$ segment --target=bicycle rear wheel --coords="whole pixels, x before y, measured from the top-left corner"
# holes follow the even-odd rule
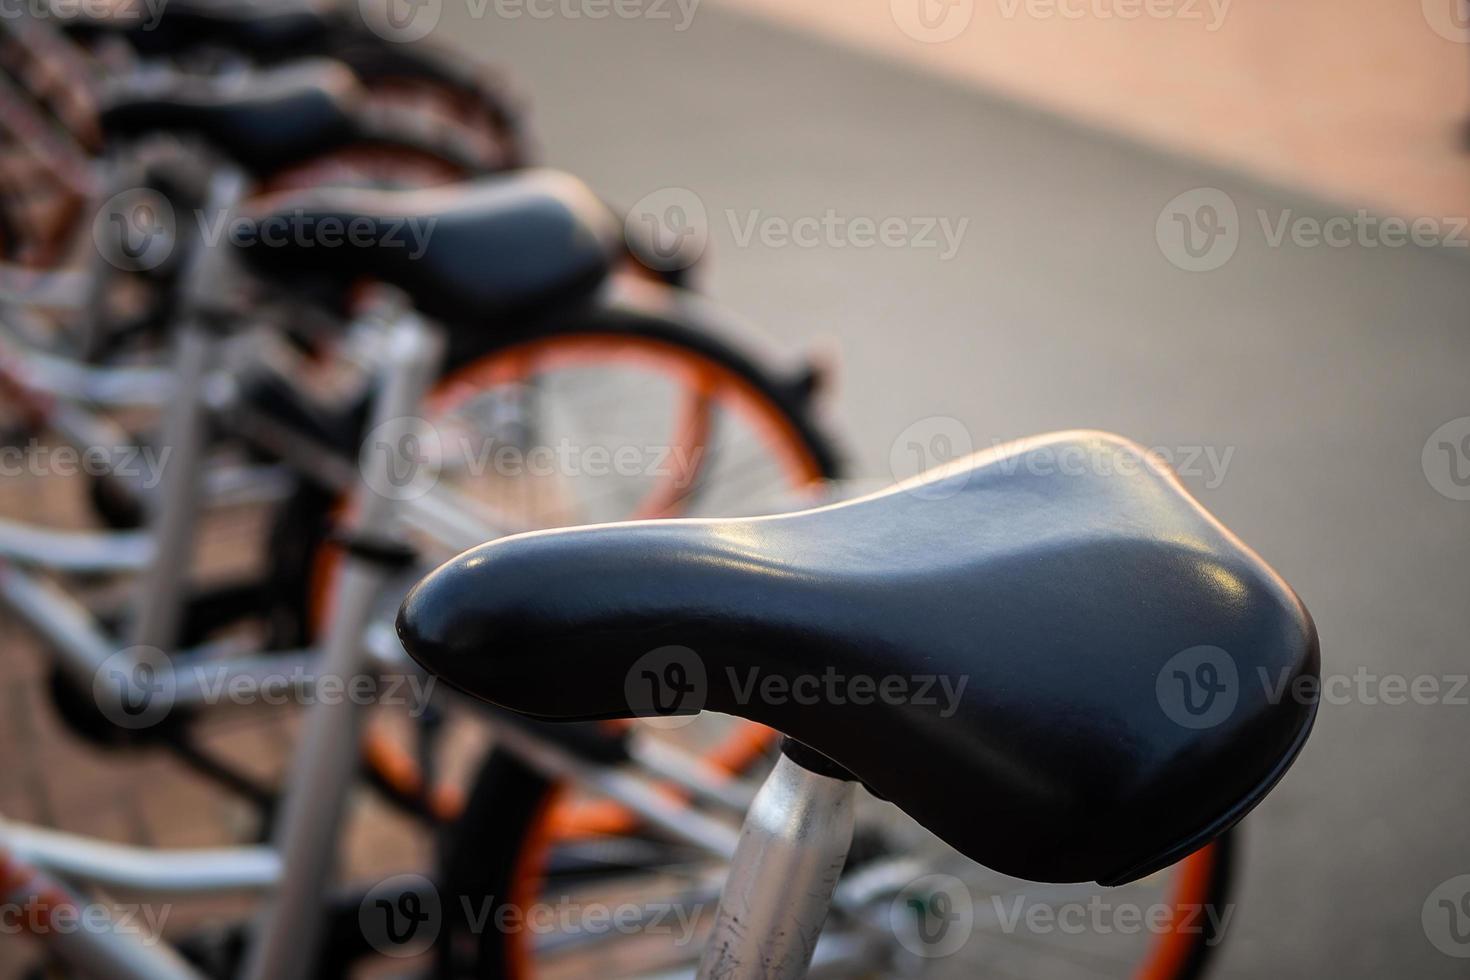
[[[616,805],[579,798],[574,788],[548,780],[505,752],[491,751],[451,836],[442,881],[446,918],[443,975],[513,980],[556,980],[596,972],[607,977],[652,975],[663,969],[688,969],[696,957],[717,896],[719,864],[642,828]],[[863,908],[835,914],[833,932],[863,940],[847,967],[835,962],[823,976],[860,977],[894,975],[899,968],[933,979],[982,975],[1059,977],[1103,975],[1151,980],[1190,980],[1201,975],[1228,922],[1232,834],[1129,889],[1039,886],[992,874],[947,849],[886,804],[868,800],[875,814],[856,844],[847,879],[866,882],[872,894]],[[967,942],[939,957],[921,941],[924,934],[903,919],[904,902],[922,898],[925,909],[933,905],[933,888],[920,884],[931,875],[966,896],[974,913]],[[641,928],[628,935],[607,927],[613,905],[640,905],[651,919],[674,907],[687,913],[688,932]],[[727,771],[752,769],[770,742],[757,733]],[[567,908],[597,915],[598,922],[540,928]],[[921,851],[932,854],[927,871],[895,880],[893,871]],[[706,714],[701,723],[728,726],[725,747],[751,732],[740,722]],[[1105,920],[1073,936],[1069,918],[1079,912]],[[720,749],[705,745],[705,759],[715,758]],[[872,944],[875,916],[880,940]],[[1066,927],[1045,927],[1048,917]],[[507,378],[518,370],[503,365]]]
[[[368,91],[367,110],[370,118],[393,128],[408,124],[428,143],[472,160],[481,173],[523,167],[531,156],[517,100],[510,94],[504,81],[488,70],[439,47],[426,48],[385,42],[376,36],[353,30],[339,33],[329,47],[329,56],[350,66]]]
[[[437,443],[438,484],[445,484],[492,524],[508,532],[634,518],[752,513],[809,505],[838,471],[838,455],[813,416],[809,384],[770,373],[734,347],[671,317],[625,307],[586,310],[530,337],[479,350],[462,343],[455,367],[436,386],[423,412]],[[287,512],[274,538],[279,561],[270,575],[284,606],[276,617],[303,624],[297,637],[309,636],[324,623],[337,565],[337,551],[326,543],[326,526],[342,505],[308,489]],[[449,822],[458,817],[465,794],[449,785],[429,786],[414,754],[376,727],[368,736],[365,754],[373,781],[394,796]],[[767,729],[731,719],[712,719],[677,733],[656,732],[655,737],[676,739],[716,772],[742,773],[770,749],[774,737]],[[630,833],[639,823],[622,807],[569,795],[553,816],[561,835]],[[382,607],[391,612],[400,596],[390,596]]]

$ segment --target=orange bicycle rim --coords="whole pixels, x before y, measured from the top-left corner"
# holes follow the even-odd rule
[[[524,342],[477,359],[436,382],[426,401],[426,414],[445,412],[454,402],[487,388],[525,380],[538,371],[589,363],[623,363],[671,370],[683,379],[685,396],[673,433],[686,461],[705,457],[697,451],[711,436],[710,414],[722,394],[747,424],[763,434],[767,445],[773,448],[792,487],[817,485],[825,476],[821,465],[791,421],[751,381],[725,366],[667,341],[633,335],[588,333],[555,335]],[[638,826],[637,816],[612,800],[576,800],[564,793],[547,818],[553,833],[562,838],[628,833]],[[396,792],[411,797],[423,793],[423,780],[414,756],[385,733],[371,726],[363,735],[362,748],[367,765]],[[771,749],[777,734],[766,727],[744,721],[702,755],[710,765],[733,775],[744,771]],[[341,552],[327,545],[319,551],[313,568],[310,604],[314,630],[325,624]],[[693,474],[683,473],[674,476],[672,485],[657,485],[640,504],[630,519],[674,516],[682,504]],[[428,804],[436,818],[452,822],[463,809],[463,793],[456,788],[437,786],[431,789]]]

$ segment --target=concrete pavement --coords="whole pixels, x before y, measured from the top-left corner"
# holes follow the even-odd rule
[[[1198,460],[1188,481],[1203,501],[1286,575],[1318,618],[1331,688],[1314,737],[1291,775],[1250,819],[1237,913],[1220,976],[1464,977],[1465,961],[1442,954],[1428,939],[1420,916],[1433,888],[1470,868],[1470,707],[1450,690],[1470,669],[1469,504],[1435,490],[1452,486],[1431,435],[1444,423],[1470,415],[1470,276],[1463,228],[1424,228],[1441,246],[1390,245],[1394,233],[1300,190],[1263,186],[1198,161],[1173,158],[978,92],[715,8],[702,8],[686,32],[650,19],[474,19],[459,0],[446,0],[437,36],[506,66],[531,94],[545,160],[578,173],[624,206],[665,187],[692,191],[710,218],[709,291],[794,344],[836,343],[842,351],[841,387],[834,407],[864,476],[887,478],[894,442],[954,419],[975,446],[1061,427],[1100,426]],[[969,222],[953,258],[914,243],[920,221]],[[911,234],[902,245],[858,247],[861,219],[898,219]],[[1435,680],[1433,704],[1392,704],[1393,677]],[[781,237],[835,221],[845,229],[809,248]],[[1224,195],[1236,218],[1222,229],[1202,207],[1222,201],[1202,188]],[[1185,221],[1200,259],[1184,251]]]

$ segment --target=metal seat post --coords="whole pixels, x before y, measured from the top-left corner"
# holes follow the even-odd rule
[[[204,390],[219,348],[228,313],[219,309],[217,299],[229,269],[225,248],[201,240],[188,242],[191,248],[183,278],[182,319],[175,337],[175,385],[172,404],[165,418],[158,465],[162,468],[159,492],[152,500],[148,526],[154,542],[154,554],[138,585],[138,599],[129,633],[130,645],[167,652],[175,648],[199,505],[208,413]],[[243,196],[244,176],[236,171],[224,169],[211,182],[208,207],[213,214],[228,215]]]
[[[767,980],[800,980],[806,975],[831,904],[832,894],[847,858],[853,834],[856,782],[817,773],[784,752],[750,807],[719,905],[714,929],[701,957],[697,980],[713,980],[757,976]]]

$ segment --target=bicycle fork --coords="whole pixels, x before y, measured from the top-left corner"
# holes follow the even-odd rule
[[[699,963],[698,980],[726,980],[757,976],[765,980],[800,980],[806,975],[831,904],[833,892],[846,861],[853,834],[856,783],[850,778],[822,774],[806,766],[785,749],[750,807],[719,905],[714,930]]]

